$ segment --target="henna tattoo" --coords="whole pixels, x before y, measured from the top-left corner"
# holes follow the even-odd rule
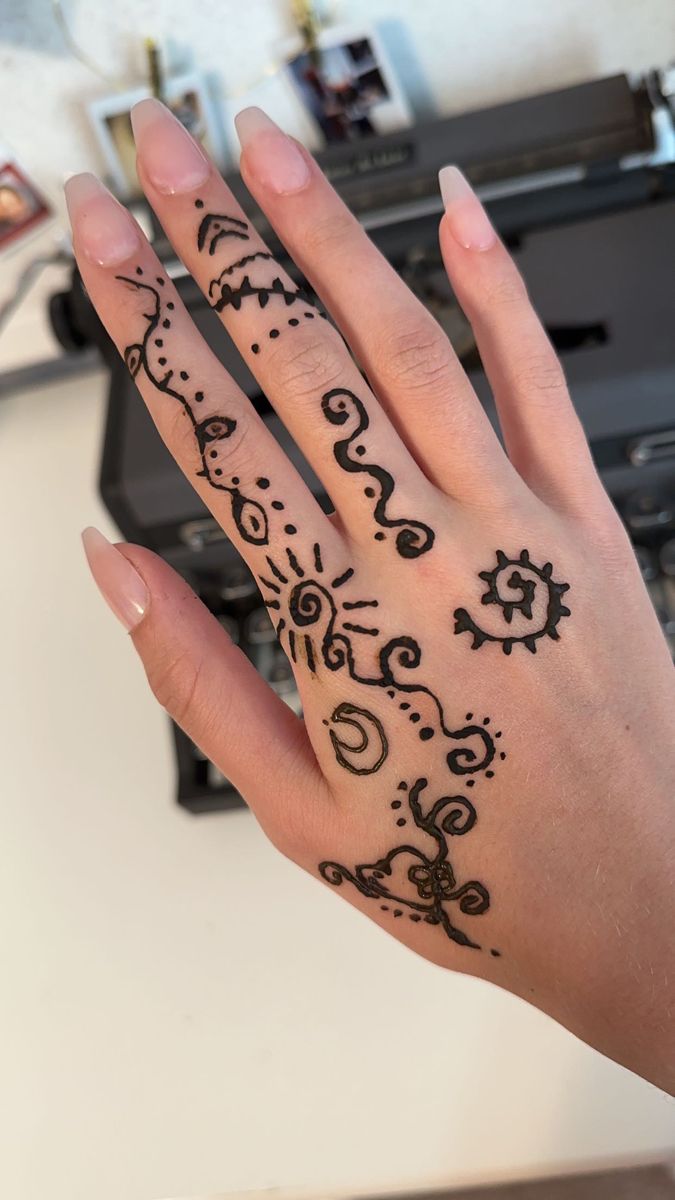
[[[360,740],[354,745],[344,741],[339,733],[329,728],[329,735],[338,764],[357,776],[375,773],[383,765],[388,753],[388,744],[382,723],[376,716],[365,709],[345,702],[338,705],[331,715],[331,720],[334,724],[350,726],[358,732]],[[328,727],[329,722],[325,720],[323,724]],[[366,759],[360,757],[368,752]]]
[[[273,261],[273,255],[267,251],[259,250],[243,256],[221,270],[218,276],[210,281],[207,291],[215,312],[222,313],[225,308],[230,307],[235,311],[239,311],[244,301],[253,297],[261,310],[265,309],[272,298],[282,299],[286,309],[298,303],[306,306],[300,316],[292,316],[285,319],[285,328],[296,328],[304,321],[312,320],[317,316],[327,319],[327,314],[318,308],[303,287],[292,288],[286,285],[280,275],[257,284],[247,273],[235,287],[227,280],[235,272],[258,261]],[[238,218],[216,214],[208,214],[201,220],[197,233],[197,247],[200,252],[206,249],[209,255],[213,256],[220,240],[231,237],[249,240],[248,223]],[[274,341],[282,334],[281,322],[277,323],[267,330],[267,339]],[[261,347],[259,341],[251,344],[252,353],[259,354]],[[197,199],[196,208],[203,208],[203,201]]]
[[[462,914],[475,917],[486,912],[490,904],[489,894],[483,883],[473,880],[458,885],[449,857],[448,837],[466,835],[474,826],[478,817],[473,804],[464,796],[442,796],[425,812],[421,795],[428,786],[427,778],[419,778],[409,787],[405,780],[398,784],[398,793],[406,795],[404,801],[399,794],[389,805],[396,814],[403,814],[404,802],[416,828],[429,838],[428,851],[408,843],[397,846],[375,862],[356,866],[353,870],[335,862],[325,861],[319,864],[319,873],[330,885],[340,886],[347,880],[365,897],[382,900],[380,908],[397,918],[403,916],[405,909],[410,920],[440,926],[451,941],[468,948],[481,949],[481,945],[453,924],[445,905],[457,904]],[[408,816],[396,815],[396,826],[403,827],[407,824]]]
[[[251,545],[267,545],[269,541],[269,521],[266,509],[258,500],[243,494],[238,476],[227,477],[227,457],[223,443],[232,436],[238,424],[234,418],[218,413],[202,417],[200,409],[209,408],[204,391],[191,386],[189,372],[169,367],[165,344],[167,332],[172,328],[174,301],[163,301],[162,292],[166,282],[165,277],[157,276],[153,283],[147,282],[142,267],[137,267],[135,276],[118,275],[116,279],[152,298],[151,310],[143,314],[146,325],[141,341],[129,345],[124,352],[124,360],[133,378],[142,370],[156,390],[171,397],[180,403],[191,424],[201,459],[203,469],[196,474],[205,478],[214,489],[225,492],[230,496],[232,517],[240,537]],[[255,482],[259,490],[266,491],[270,485],[268,479],[260,478]],[[272,508],[283,509],[283,502],[273,501]],[[286,526],[287,533],[294,527]]]
[[[234,264],[209,284],[209,294],[212,298],[216,287],[220,294],[211,307],[219,313],[229,306],[238,312],[244,300],[254,297],[260,309],[266,308],[270,299],[276,297],[282,299],[286,308],[298,302],[306,306],[300,317],[292,316],[286,319],[285,324],[287,328],[297,328],[301,323],[301,319],[307,321],[312,320],[317,316],[327,319],[326,313],[316,308],[303,289],[289,290],[280,277],[273,278],[271,282],[260,284],[252,283],[249,275],[245,275],[239,284],[233,287],[222,278],[234,270]],[[281,335],[280,321],[267,330],[267,339],[274,341]],[[272,256],[261,252],[257,255],[248,256],[240,261],[239,266],[255,258],[271,258]],[[253,353],[258,354],[261,348],[259,341],[250,345]]]
[[[230,305],[236,312],[240,309],[243,301],[248,298],[255,297],[260,308],[265,308],[271,297],[282,298],[287,307],[297,301],[301,295],[300,289],[293,291],[287,289],[280,277],[275,277],[271,282],[263,284],[252,283],[249,275],[245,275],[239,284],[234,287],[225,282],[220,284],[220,294],[212,306],[215,312],[220,312]],[[209,286],[209,292],[213,282]]]
[[[480,571],[479,576],[488,586],[480,601],[485,606],[495,605],[500,608],[504,622],[511,627],[516,612],[522,619],[516,631],[507,633],[490,631],[482,628],[464,608],[455,609],[455,634],[469,632],[473,636],[471,649],[478,649],[486,642],[500,643],[504,654],[510,655],[515,644],[522,644],[535,655],[538,640],[546,636],[555,641],[560,640],[557,626],[563,616],[570,616],[570,610],[561,601],[562,595],[569,590],[569,584],[555,582],[552,577],[553,567],[549,561],[540,568],[531,563],[528,550],[523,550],[518,558],[512,559],[499,549],[496,553],[497,564],[493,571]],[[537,597],[543,590],[545,597],[545,609],[537,626],[528,628],[526,622],[532,622],[534,617],[533,608]],[[512,594],[504,595],[500,589],[505,585]],[[502,582],[503,572],[511,572]]]
[[[200,252],[206,247],[209,255],[213,256],[220,241],[229,238],[244,240],[250,240],[248,232],[249,226],[247,222],[231,216],[216,214],[206,214],[199,225],[197,236],[197,245]],[[195,207],[203,207],[203,202],[195,201]]]
[[[264,251],[257,251],[246,255],[224,268],[216,279],[211,280],[208,286],[208,292],[209,298],[213,299],[214,293],[222,284],[224,278],[232,274],[239,269],[257,260],[269,260],[274,257],[270,252]]]
[[[355,607],[377,607],[377,600],[363,599],[342,601],[337,593],[353,579],[354,571],[350,567],[329,583],[322,581],[323,570],[320,547],[314,545],[315,576],[309,575],[297,556],[286,551],[292,579],[269,554],[266,560],[275,582],[275,588],[267,590],[266,576],[258,575],[266,604],[278,606],[279,584],[287,607],[289,622],[286,637],[290,657],[297,662],[297,635],[301,635],[309,670],[315,673],[320,665],[332,672],[344,671],[357,683],[382,689],[416,729],[420,741],[428,742],[437,737],[460,745],[443,750],[447,767],[454,775],[469,776],[483,771],[487,780],[494,777],[492,766],[497,754],[496,739],[501,736],[501,730],[492,735],[488,729],[490,718],[486,716],[481,725],[475,722],[471,713],[467,714],[466,724],[454,729],[447,723],[442,702],[426,684],[401,678],[400,671],[414,671],[421,665],[422,649],[413,638],[404,635],[387,640],[376,651],[377,673],[365,673],[358,662],[361,639],[379,638],[379,628],[354,623],[348,617]],[[502,762],[507,755],[502,750],[498,756]]]
[[[333,388],[322,396],[322,411],[327,421],[336,426],[351,425],[351,432],[336,442],[333,448],[334,457],[342,469],[351,473],[368,475],[375,481],[380,491],[368,485],[364,490],[367,497],[375,500],[374,517],[381,529],[373,535],[376,540],[384,540],[386,535],[382,530],[397,530],[395,541],[398,554],[405,558],[416,558],[430,550],[435,540],[435,535],[432,529],[422,522],[405,518],[393,518],[388,515],[387,507],[395,488],[393,477],[383,467],[361,461],[361,456],[365,454],[365,447],[357,441],[369,426],[369,420],[365,407],[355,394],[346,389]],[[357,458],[350,457],[352,446]]]

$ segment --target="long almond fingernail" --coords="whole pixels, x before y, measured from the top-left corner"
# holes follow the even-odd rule
[[[94,527],[87,527],[82,534],[82,542],[92,575],[103,597],[112,611],[127,631],[131,632],[138,626],[149,608],[150,598],[146,584],[128,559]]]
[[[131,111],[131,121],[137,149],[143,172],[159,192],[170,195],[187,193],[201,186],[207,179],[211,171],[211,166],[203,150],[182,125],[165,106],[155,99],[149,98],[136,104]]]
[[[70,219],[77,248],[92,262],[102,267],[118,266],[136,254],[142,242],[139,227],[127,211],[100,182],[92,173],[82,173],[71,177],[66,183],[64,190]]]
[[[449,165],[442,168],[439,174],[439,183],[449,229],[457,242],[465,249],[483,251],[490,249],[497,242],[497,235],[481,203],[461,171],[455,165]]]
[[[268,189],[280,195],[288,195],[299,191],[309,183],[311,175],[309,165],[299,147],[260,108],[254,106],[243,109],[235,118],[235,126],[245,160],[246,170]]]

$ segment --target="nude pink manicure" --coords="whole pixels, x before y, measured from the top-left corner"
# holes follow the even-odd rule
[[[140,162],[144,173],[159,192],[170,195],[188,193],[200,187],[207,179],[211,171],[211,165],[203,150],[187,131],[166,107],[155,99],[149,98],[136,104],[131,111],[131,121]]]
[[[65,197],[77,248],[92,262],[102,267],[113,267],[125,262],[137,252],[141,243],[140,230],[131,216],[93,174],[83,173],[72,177],[65,184]]]
[[[131,632],[138,626],[149,608],[150,598],[146,584],[128,559],[94,527],[87,527],[82,534],[83,546],[92,575],[103,597],[112,611],[127,631]]]
[[[483,207],[462,172],[455,165],[449,165],[442,168],[439,174],[439,183],[449,229],[457,242],[465,249],[483,251],[490,249],[496,243],[497,235]]]
[[[235,125],[245,159],[246,171],[265,187],[280,195],[288,195],[299,191],[309,183],[311,175],[309,165],[300,148],[259,108],[252,106],[241,111],[235,118]]]

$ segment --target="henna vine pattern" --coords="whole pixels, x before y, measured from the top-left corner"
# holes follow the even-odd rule
[[[477,817],[475,807],[463,796],[442,796],[425,812],[421,796],[429,784],[426,778],[418,778],[410,787],[404,780],[398,784],[398,792],[405,795],[405,801],[398,796],[389,805],[397,814],[403,812],[404,802],[416,828],[427,837],[425,848],[407,843],[397,846],[375,862],[356,866],[353,870],[335,862],[325,861],[319,864],[320,875],[330,884],[340,887],[345,881],[351,883],[363,896],[381,900],[380,908],[398,918],[406,914],[411,921],[440,926],[449,939],[462,946],[479,950],[481,946],[453,923],[445,906],[456,905],[465,916],[478,916],[487,911],[490,904],[489,894],[483,883],[473,880],[458,885],[449,856],[448,837],[465,835],[474,827]],[[409,817],[401,815],[396,818],[396,826],[404,828]],[[499,951],[491,950],[493,956],[499,956]]]
[[[322,396],[322,411],[327,421],[336,426],[352,425],[346,436],[336,442],[333,449],[335,459],[343,470],[356,474],[366,474],[376,482],[377,488],[368,485],[364,490],[368,499],[375,499],[374,517],[381,530],[374,534],[375,540],[381,541],[386,538],[385,529],[397,530],[395,541],[397,551],[403,558],[416,558],[431,549],[435,539],[434,531],[422,522],[405,518],[391,518],[386,509],[395,488],[393,476],[381,466],[360,461],[366,449],[358,440],[369,426],[369,418],[365,407],[355,394],[346,389],[333,388]],[[357,458],[352,458],[350,452],[352,447]]]
[[[511,559],[501,550],[496,550],[497,565],[493,570],[480,572],[479,576],[488,586],[480,601],[485,606],[495,605],[500,609],[504,622],[511,627],[516,612],[521,616],[517,631],[506,633],[489,631],[481,627],[463,607],[454,611],[455,634],[466,632],[473,634],[472,649],[478,649],[486,642],[501,642],[503,654],[510,655],[515,644],[522,644],[535,655],[538,640],[546,636],[555,641],[560,640],[557,626],[562,617],[569,616],[571,611],[561,601],[562,595],[569,590],[569,584],[555,582],[552,577],[553,567],[548,561],[541,569],[532,563],[528,551],[523,549],[518,558]],[[545,611],[538,626],[528,628],[526,623],[534,620],[533,606],[542,584],[545,596]],[[508,594],[501,591],[504,586],[509,590]]]
[[[226,480],[227,455],[223,444],[235,431],[237,424],[235,419],[217,412],[205,413],[210,406],[203,391],[191,384],[189,372],[169,367],[166,348],[166,335],[172,326],[174,306],[173,300],[163,301],[162,290],[166,284],[165,277],[157,276],[152,283],[145,281],[143,269],[137,266],[135,276],[118,275],[117,279],[151,298],[150,312],[143,313],[146,325],[141,341],[127,346],[123,358],[134,379],[142,369],[154,388],[180,402],[192,426],[203,468],[198,474],[206,479],[213,488],[227,493],[231,497],[232,516],[239,534],[244,541],[256,545],[267,545],[269,541],[269,523],[267,511],[259,501],[243,494],[236,476]],[[264,491],[269,488],[269,480],[261,478],[255,482],[259,490]],[[282,501],[272,501],[272,508],[283,509]],[[295,527],[288,525],[284,529],[289,535],[295,532]]]
[[[356,730],[359,740],[354,744],[344,740],[341,734],[332,729],[328,731],[338,764],[354,774],[359,775],[371,774],[379,770],[388,755],[388,743],[382,723],[376,716],[365,709],[344,701],[335,708],[330,719],[336,725],[346,725]],[[324,726],[329,726],[329,721],[323,721]]]
[[[471,712],[459,729],[449,726],[439,697],[423,683],[413,682],[423,656],[420,645],[408,634],[386,639],[375,620],[378,600],[352,596],[354,569],[349,567],[333,578],[325,572],[319,543],[314,543],[310,567],[286,544],[282,559],[268,552],[259,579],[269,610],[280,613],[276,632],[293,662],[303,659],[310,671],[342,672],[359,684],[380,689],[405,715],[423,743],[435,739],[449,770],[471,788],[478,773],[491,780],[501,732],[488,733],[489,717],[477,725]],[[443,796],[426,809],[423,800],[428,780],[422,776],[409,785],[403,780],[391,805],[399,830],[410,821],[424,835],[425,845],[399,844],[375,862],[350,868],[326,860],[319,865],[320,875],[333,886],[350,882],[362,895],[381,900],[381,910],[442,928],[448,938],[462,946],[480,950],[479,944],[453,923],[452,906],[467,917],[486,913],[491,900],[485,886],[474,880],[458,884],[449,856],[448,838],[470,832],[477,820],[476,809],[466,795]],[[154,387],[178,400],[191,422],[207,482],[231,496],[233,518],[244,541],[269,547],[269,518],[264,505],[240,492],[238,477],[226,478],[223,444],[236,431],[236,419],[208,409],[203,392],[189,385],[189,372],[167,368],[163,332],[171,327],[172,302],[163,303],[164,277],[149,283],[138,266],[135,277],[117,277],[153,298],[143,338],[126,349],[125,359],[134,378],[142,368]],[[370,425],[366,407],[353,392],[336,387],[321,397],[324,419],[343,430],[332,451],[342,470],[371,477],[364,495],[373,500],[378,542],[394,530],[397,553],[404,558],[414,559],[432,549],[435,532],[420,521],[390,515],[389,504],[396,489],[392,475],[381,466],[363,461],[367,451],[360,438]],[[509,625],[516,610],[524,620],[531,620],[537,579],[550,589],[547,625],[537,634],[499,638],[479,628],[465,610],[456,610],[457,633],[470,628],[476,646],[487,640],[500,640],[507,654],[515,640],[529,645],[536,636],[554,636],[558,619],[567,613],[558,599],[567,586],[553,583],[549,563],[540,571],[523,551],[517,563],[499,552],[497,571],[481,574],[491,587],[483,602],[499,604]],[[256,272],[273,259],[266,250],[252,250],[224,267],[207,288],[215,312],[253,302],[259,310],[297,311],[309,321],[320,314],[301,288],[294,290],[279,276],[256,278]],[[356,775],[370,775],[381,769],[390,751],[382,720],[366,708],[343,701],[324,722],[338,765]],[[212,258],[226,240],[250,241],[249,224],[240,218],[207,212],[197,230],[197,249]],[[496,581],[500,570],[515,566],[507,585],[520,595],[504,601]],[[298,327],[301,318],[294,315],[286,318],[287,327]],[[278,321],[267,333],[273,341],[281,332]],[[259,478],[255,486],[266,492],[270,480]],[[298,531],[288,523],[283,527],[289,538]],[[283,510],[283,502],[272,500],[271,509]]]
[[[281,610],[283,599],[287,614],[277,623],[277,634],[295,664],[302,657],[311,672],[316,673],[320,665],[332,672],[345,671],[356,683],[383,689],[389,699],[397,701],[399,709],[416,728],[420,741],[427,742],[436,737],[463,744],[444,752],[446,764],[454,775],[472,775],[482,771],[489,780],[495,776],[490,768],[497,753],[495,741],[501,735],[499,731],[492,737],[487,728],[491,718],[485,717],[481,726],[473,722],[473,714],[467,714],[467,724],[455,730],[448,725],[441,702],[434,692],[424,684],[401,677],[401,672],[415,671],[421,663],[422,652],[418,643],[407,635],[391,638],[378,645],[376,652],[377,672],[367,674],[359,665],[359,652],[365,639],[377,639],[381,636],[379,627],[352,620],[353,611],[378,607],[376,600],[358,598],[342,601],[337,593],[352,580],[355,571],[349,568],[331,581],[323,580],[324,571],[320,547],[314,544],[314,574],[309,576],[306,568],[290,548],[286,548],[287,563],[281,564],[268,554],[266,560],[270,574],[259,575],[264,600],[270,610]]]

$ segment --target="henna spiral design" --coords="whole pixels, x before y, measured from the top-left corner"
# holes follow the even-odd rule
[[[510,655],[515,644],[523,644],[532,654],[536,653],[538,640],[546,636],[555,641],[559,640],[558,625],[562,617],[569,616],[571,611],[561,602],[561,596],[569,590],[569,584],[555,582],[552,577],[553,567],[549,561],[539,568],[530,559],[529,552],[524,548],[518,558],[511,559],[501,550],[496,551],[497,566],[492,570],[479,572],[479,576],[488,586],[481,599],[482,606],[498,606],[505,624],[511,626],[515,612],[520,615],[519,632],[495,633],[483,629],[465,608],[457,608],[454,613],[456,634],[468,632],[472,635],[472,649],[478,649],[486,642],[500,643],[504,654]],[[541,586],[545,589],[546,601],[545,615],[539,627],[528,627],[527,622],[533,621],[533,604]],[[502,595],[503,587],[509,590]]]
[[[304,627],[316,624],[322,616],[327,614],[331,626],[336,616],[336,607],[330,594],[317,580],[309,579],[294,586],[289,597],[289,609],[290,617],[297,626]]]
[[[446,760],[451,771],[457,775],[472,774],[487,769],[493,761],[495,754],[495,744],[487,730],[477,725],[469,725],[457,731],[448,731],[446,736],[455,739],[463,739],[476,738],[481,742],[482,754],[478,756],[471,746],[459,747],[447,754]]]

